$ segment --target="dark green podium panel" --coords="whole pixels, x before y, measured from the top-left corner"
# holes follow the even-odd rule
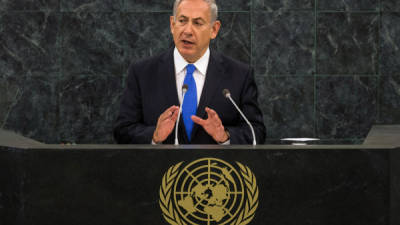
[[[150,225],[169,224],[163,216],[163,212],[160,207],[160,188],[163,189],[162,182],[171,166],[180,165],[176,171],[183,171],[189,163],[198,162],[205,163],[203,169],[210,165],[222,167],[218,159],[233,167],[224,171],[233,177],[241,174],[238,162],[249,169],[255,178],[250,182],[258,187],[258,205],[254,217],[249,224],[260,225],[269,224],[290,225],[314,224],[329,225],[367,225],[371,224],[382,225],[390,224],[392,219],[391,204],[391,169],[389,155],[398,149],[388,146],[259,146],[255,148],[251,146],[155,146],[81,145],[73,146],[43,145],[30,148],[0,147],[0,224],[73,225],[71,224]],[[250,204],[248,198],[244,199],[242,206],[230,208],[226,199],[214,199],[213,203],[201,202],[196,194],[193,198],[194,207],[204,209],[209,203],[214,206],[222,202],[225,212],[234,216],[234,211],[242,212],[246,204]],[[177,213],[175,218],[188,218],[190,209],[184,207],[171,200],[170,211]],[[187,179],[178,185],[191,182],[193,188],[200,176],[185,172]],[[227,217],[216,222],[216,214],[197,224],[221,224]],[[210,201],[210,190],[205,190],[206,198]],[[175,189],[167,188],[174,197]],[[226,180],[230,180],[229,175],[221,175]],[[235,224],[234,219],[225,224]],[[191,224],[188,220],[182,219],[187,224]],[[212,161],[202,161],[205,157]],[[243,186],[246,193],[246,181]],[[211,179],[219,180],[218,176]]]

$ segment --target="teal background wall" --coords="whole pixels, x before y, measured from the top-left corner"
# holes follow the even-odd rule
[[[361,143],[373,124],[400,124],[400,0],[346,0],[342,1],[318,0],[219,0],[222,27],[219,36],[212,44],[213,48],[253,66],[259,89],[259,101],[262,108],[267,129],[267,143],[279,143],[279,138],[292,137],[317,137],[323,139],[322,143]],[[0,128],[8,129],[47,143],[113,143],[112,126],[118,112],[119,99],[125,84],[126,72],[130,62],[158,53],[170,47],[172,42],[169,31],[169,22],[173,1],[147,0],[0,0]]]

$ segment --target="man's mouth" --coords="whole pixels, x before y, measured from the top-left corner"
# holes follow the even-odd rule
[[[193,44],[195,43],[190,41],[184,40],[181,41],[185,44]]]

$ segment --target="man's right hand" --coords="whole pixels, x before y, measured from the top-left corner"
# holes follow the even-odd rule
[[[158,119],[156,128],[153,134],[153,142],[158,143],[160,143],[164,141],[170,135],[173,130],[175,126],[175,123],[177,119],[179,111],[179,107],[177,106],[172,106],[169,108],[160,115]]]

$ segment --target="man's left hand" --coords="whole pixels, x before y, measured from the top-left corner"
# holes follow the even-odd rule
[[[207,107],[205,109],[206,113],[207,111],[208,118],[204,120],[194,115],[191,118],[195,123],[201,125],[204,129],[216,142],[221,143],[226,142],[229,138],[221,121],[218,115],[214,110]]]

